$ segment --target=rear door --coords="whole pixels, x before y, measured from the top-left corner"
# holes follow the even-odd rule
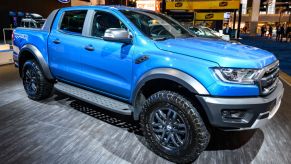
[[[83,36],[83,28],[85,20],[87,14],[87,10],[69,10],[64,12],[60,12],[54,20],[60,20],[59,22],[57,21],[54,22],[52,30],[48,39],[48,48],[49,56],[50,68],[53,74],[59,79],[70,82],[78,83],[81,76],[82,63],[81,54],[82,45],[84,45],[86,40]]]

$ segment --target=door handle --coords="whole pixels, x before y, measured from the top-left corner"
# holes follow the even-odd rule
[[[87,51],[94,51],[94,47],[92,45],[88,45],[84,47]]]
[[[62,42],[58,39],[52,41],[54,42],[52,43],[59,44]]]

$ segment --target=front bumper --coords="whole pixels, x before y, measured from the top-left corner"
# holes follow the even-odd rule
[[[246,97],[238,98],[220,98],[214,97],[202,96],[196,95],[205,110],[206,114],[211,125],[217,127],[227,130],[237,130],[250,129],[257,128],[261,126],[274,116],[278,110],[280,106],[284,90],[283,85],[281,81],[279,81],[276,88],[270,95],[264,97],[260,97],[244,98]]]

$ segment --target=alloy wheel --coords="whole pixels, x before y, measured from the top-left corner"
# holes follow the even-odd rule
[[[32,68],[28,68],[25,72],[23,81],[24,85],[24,86],[26,90],[29,94],[35,94],[37,91],[37,77],[35,72]]]
[[[150,120],[151,120],[151,128],[158,142],[165,148],[169,150],[173,150],[177,149],[181,147],[185,144],[185,142],[187,135],[187,130],[185,122],[180,115],[172,108],[167,108],[169,107],[165,108],[161,108],[157,109],[152,112]]]

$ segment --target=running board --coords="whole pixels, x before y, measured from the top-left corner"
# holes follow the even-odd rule
[[[81,100],[105,109],[118,113],[126,115],[131,115],[132,113],[131,108],[132,110],[132,106],[130,105],[111,98],[100,95],[93,92],[88,91],[84,89],[77,87],[65,83],[59,82],[57,82],[54,86],[56,90],[57,90],[64,93]]]

